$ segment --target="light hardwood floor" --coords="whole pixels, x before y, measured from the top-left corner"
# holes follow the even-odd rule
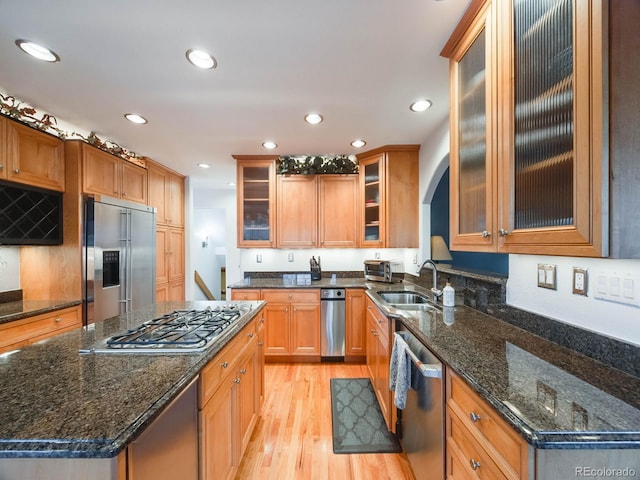
[[[336,479],[351,480],[414,479],[405,454],[334,454],[332,446],[331,404],[329,382],[331,378],[356,378],[368,376],[365,365],[322,363],[310,364],[265,364],[265,399],[262,412],[235,479],[312,480]]]

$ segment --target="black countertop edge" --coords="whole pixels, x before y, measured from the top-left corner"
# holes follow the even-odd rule
[[[0,304],[0,324],[7,323],[26,318],[59,310],[83,304],[80,299],[68,301],[56,300],[49,301],[45,300],[24,300]]]
[[[242,317],[238,323],[224,331],[218,339],[204,352],[194,354],[202,357],[176,382],[124,431],[118,437],[111,439],[79,439],[75,440],[37,439],[0,440],[0,458],[112,458],[118,455],[148,427],[163,411],[193,380],[197,378],[201,371],[220,351],[229,342],[249,323],[258,315],[267,303],[259,300],[256,307]],[[114,355],[136,355],[127,353]],[[91,353],[89,355],[109,355]]]

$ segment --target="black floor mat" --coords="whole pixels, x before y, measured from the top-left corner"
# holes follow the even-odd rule
[[[396,438],[387,428],[369,378],[360,378],[338,379],[330,379],[332,412],[333,442],[333,450],[335,454],[350,453],[397,453],[403,451]]]

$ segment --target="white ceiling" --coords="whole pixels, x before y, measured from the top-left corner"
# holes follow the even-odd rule
[[[349,144],[355,138],[367,140],[366,150],[388,144],[422,143],[448,116],[448,61],[438,55],[470,0],[134,0],[65,0],[58,2],[39,0],[0,0],[3,22],[0,31],[0,90],[54,116],[158,161],[212,188],[220,188],[236,177],[232,154],[349,154],[359,152]],[[60,55],[61,63],[43,63],[22,53],[13,43],[20,38],[42,43]],[[201,48],[213,54],[219,63],[215,70],[200,70],[187,63],[185,53],[188,48]],[[434,107],[423,113],[411,113],[408,105],[418,98],[432,99]],[[305,123],[302,117],[312,110],[323,114],[325,121],[316,127]],[[122,117],[127,112],[139,113],[149,119],[148,125],[133,125]],[[273,151],[265,151],[260,144],[269,139],[280,145]],[[201,161],[213,166],[205,171],[196,166]]]

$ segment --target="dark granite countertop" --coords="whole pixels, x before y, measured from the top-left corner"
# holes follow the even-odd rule
[[[406,282],[390,284],[366,281],[362,278],[338,278],[335,285],[347,288],[365,288],[387,315],[401,321],[446,364],[458,374],[535,448],[640,448],[640,379],[472,308],[461,306],[448,310],[446,316],[440,311],[402,311],[388,307],[371,293],[383,290],[411,289],[428,294],[426,289]],[[230,288],[320,288],[331,286],[329,278],[315,281],[309,286],[284,285],[281,278],[252,278],[249,283],[233,284]]]
[[[81,300],[71,301],[50,301],[44,300],[40,301],[26,300],[21,300],[4,303],[0,303],[0,324],[6,323],[37,315],[47,313],[81,304]]]
[[[534,447],[559,449],[628,448],[640,449],[640,379],[549,341],[510,324],[468,307],[460,306],[428,311],[401,311],[377,302],[385,313],[403,323],[450,368],[460,376]],[[386,289],[380,286],[374,290],[368,290],[367,295],[377,301],[374,291]],[[404,284],[404,288],[427,292],[423,289]]]
[[[140,434],[198,373],[221,348],[260,311],[265,302],[236,302],[251,305],[251,311],[240,319],[238,323],[223,333],[207,352],[196,354],[159,355],[139,354],[79,354],[79,349],[87,348],[108,337],[175,309],[204,308],[208,305],[214,306],[225,302],[166,302],[107,320],[33,344],[7,356],[0,356],[0,457],[110,458],[115,456]]]

